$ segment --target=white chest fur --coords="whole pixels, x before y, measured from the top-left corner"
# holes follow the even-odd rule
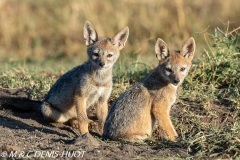
[[[106,92],[106,88],[104,87],[99,87],[95,88],[92,88],[91,91],[92,92],[87,101],[87,107],[89,107],[93,105],[98,102],[100,97],[105,97]]]
[[[98,95],[99,96],[103,95],[105,90],[105,87],[99,87],[97,91],[96,92],[97,95],[96,96]]]

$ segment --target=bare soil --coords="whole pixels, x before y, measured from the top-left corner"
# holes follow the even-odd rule
[[[179,157],[183,158],[188,157],[194,154],[194,152],[188,152],[188,148],[186,146],[175,144],[166,146],[162,145],[158,146],[147,143],[142,144],[136,143],[105,141],[100,140],[96,133],[97,127],[94,123],[90,126],[91,133],[96,136],[100,143],[99,147],[90,146],[86,144],[76,145],[73,144],[74,139],[78,137],[78,131],[65,124],[55,123],[50,123],[45,120],[40,112],[23,112],[8,106],[0,105],[0,159],[6,159],[7,156],[11,157],[10,159],[21,159],[20,153],[23,153],[25,158],[39,159],[44,157],[50,159],[58,157],[58,159],[141,159],[161,157]],[[223,105],[216,105],[215,109],[218,114],[217,119],[208,119],[207,116],[203,119],[209,123],[221,123],[231,111],[230,111]],[[6,89],[0,88],[0,97],[28,97],[26,89]],[[182,119],[181,111],[186,104],[177,104],[172,110],[171,115]],[[189,104],[194,112],[201,113],[204,117],[205,112],[199,104],[187,101],[186,102],[188,106]],[[17,155],[14,156],[9,154],[17,151]],[[94,108],[88,113],[94,115]],[[157,129],[154,133],[156,134],[161,131]],[[51,156],[45,154],[53,152]],[[233,121],[233,118],[232,120],[228,118],[228,120]]]

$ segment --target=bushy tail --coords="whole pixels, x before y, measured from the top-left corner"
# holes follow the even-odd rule
[[[0,108],[8,108],[15,109],[20,111],[29,112],[40,112],[41,110],[41,106],[42,102],[40,101],[31,100],[27,98],[15,97],[0,97]]]

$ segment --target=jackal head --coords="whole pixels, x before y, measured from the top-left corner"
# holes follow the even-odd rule
[[[94,68],[99,69],[104,69],[112,67],[118,58],[120,54],[120,50],[125,47],[125,41],[126,43],[129,33],[129,28],[127,27],[124,28],[115,34],[112,38],[104,37],[99,37],[96,31],[93,26],[90,22],[86,21],[84,27],[83,32],[85,43],[87,47],[87,51],[88,57]]]
[[[161,77],[163,78],[170,83],[176,86],[179,86],[183,81],[185,77],[186,77],[191,66],[191,63],[194,55],[195,49],[195,43],[194,38],[191,37],[184,43],[180,52],[172,51],[173,52],[170,51],[168,46],[162,39],[158,38],[155,47],[156,56],[159,61],[159,65],[158,67],[160,71]]]

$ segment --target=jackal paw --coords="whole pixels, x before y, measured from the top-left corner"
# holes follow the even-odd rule
[[[69,125],[73,128],[79,128],[78,121],[77,119],[72,119],[68,121],[68,125]]]
[[[78,129],[79,127],[78,120],[76,119],[71,119],[66,123],[73,128]],[[93,123],[95,122],[89,119],[88,122],[89,123]]]
[[[170,136],[168,136],[169,140],[174,141],[172,142],[177,142],[178,137],[177,133],[176,135]]]

